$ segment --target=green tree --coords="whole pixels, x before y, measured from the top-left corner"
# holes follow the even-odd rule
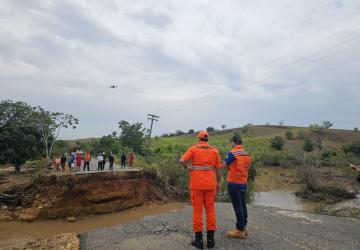
[[[211,127],[207,127],[206,131],[209,132],[214,132],[215,130],[215,128]]]
[[[13,102],[9,100],[0,102],[0,163],[3,164],[9,163],[15,165],[15,172],[20,172],[21,166],[27,160],[33,159],[41,156],[44,149],[41,139],[40,133],[34,125],[32,121],[34,111],[32,107],[23,102]]]
[[[181,130],[176,130],[175,134],[178,136],[184,135],[186,133]]]
[[[143,147],[145,138],[144,137],[146,129],[142,127],[143,123],[138,123],[131,124],[128,122],[123,120],[118,123],[119,127],[121,131],[120,138],[122,147],[128,147],[134,150],[134,152],[141,153],[143,152]]]
[[[112,152],[116,154],[119,152],[118,139],[119,141],[119,139],[113,136],[113,133],[112,135],[102,136],[99,141],[94,142],[92,145],[92,153],[95,154],[102,152],[108,153]]]
[[[222,126],[221,124],[222,129],[224,130],[226,127],[227,126],[223,124]]]
[[[61,155],[69,151],[70,147],[69,143],[67,141],[63,140],[58,140],[54,143],[53,150],[53,154],[57,155]]]
[[[294,135],[292,131],[291,130],[287,130],[285,134],[286,139],[289,140],[293,140],[294,139]]]
[[[303,150],[306,152],[310,152],[314,150],[314,145],[313,141],[309,139],[305,139],[303,146]]]
[[[189,129],[188,134],[194,134],[195,133],[194,129]]]
[[[50,159],[54,144],[56,141],[62,128],[69,128],[76,129],[78,123],[78,119],[68,114],[57,112],[53,112],[47,111],[40,107],[36,107],[34,114],[34,121],[40,131],[41,137],[44,143],[46,152],[47,159]]]
[[[358,132],[358,128],[356,126],[354,129],[355,134],[356,133]]]
[[[281,151],[283,148],[285,144],[284,139],[280,136],[276,136],[271,139],[271,148],[275,149],[279,151]]]
[[[328,129],[332,127],[334,125],[329,121],[323,121],[322,126],[324,127],[322,128]]]

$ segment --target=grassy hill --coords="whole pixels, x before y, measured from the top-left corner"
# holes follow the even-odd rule
[[[209,143],[218,148],[222,158],[231,148],[229,140],[234,133],[238,133],[242,136],[245,148],[252,156],[258,170],[268,167],[279,167],[292,168],[296,169],[296,180],[304,186],[300,193],[306,198],[314,200],[320,200],[335,201],[352,197],[359,191],[359,187],[354,178],[355,174],[349,167],[349,163],[360,164],[360,159],[359,155],[353,154],[345,154],[343,147],[357,141],[360,141],[360,133],[348,130],[332,129],[314,129],[301,127],[283,126],[244,126],[246,127],[218,131],[210,133]],[[196,134],[186,135],[167,137],[157,137],[152,139],[151,146],[151,153],[147,160],[139,164],[155,169],[166,178],[172,184],[186,189],[187,181],[187,177],[178,164],[178,160],[187,148],[191,145],[197,143]],[[282,150],[277,150],[271,147],[271,140],[276,136],[281,136],[284,141],[284,146]],[[310,152],[305,152],[303,148],[305,140],[310,140],[314,145],[314,150]],[[293,138],[287,139],[286,133],[290,132]]]
[[[258,173],[262,173],[264,168],[274,167],[291,168],[296,174],[295,180],[302,185],[303,189],[298,191],[306,198],[314,200],[338,200],[351,197],[356,193],[360,192],[359,187],[354,178],[355,174],[349,167],[349,163],[360,164],[360,153],[345,153],[344,148],[360,140],[360,133],[349,130],[314,128],[287,126],[255,125],[248,125],[243,127],[212,132],[208,143],[218,148],[222,159],[231,148],[229,140],[235,132],[242,136],[246,151],[251,154]],[[137,154],[136,162],[137,166],[154,170],[164,177],[170,184],[187,190],[188,178],[187,174],[179,164],[179,159],[189,146],[197,143],[196,134],[185,134],[180,136],[162,137],[155,137],[151,139],[150,151],[146,157]],[[271,141],[275,136],[280,136],[284,142],[283,150],[277,150],[271,147]],[[92,138],[72,141],[71,144],[80,143],[85,147],[100,139]],[[306,140],[312,142],[313,150],[309,152],[304,151],[304,144]],[[356,147],[360,148],[360,143]],[[224,180],[226,174],[224,170]]]

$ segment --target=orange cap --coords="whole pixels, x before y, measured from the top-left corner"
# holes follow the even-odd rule
[[[204,130],[202,130],[198,133],[197,138],[208,138],[209,136],[208,132]]]

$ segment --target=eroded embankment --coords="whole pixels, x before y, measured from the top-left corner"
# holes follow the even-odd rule
[[[17,219],[29,221],[37,219],[50,219],[61,218],[71,216],[79,216],[108,213],[142,205],[150,201],[168,202],[168,201],[182,198],[182,193],[167,184],[155,173],[144,171],[135,171],[131,172],[109,172],[89,174],[56,176],[41,175],[36,177],[28,185],[16,186],[0,195],[1,211],[3,219]]]

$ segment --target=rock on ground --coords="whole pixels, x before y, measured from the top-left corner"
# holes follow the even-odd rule
[[[79,244],[79,238],[78,238],[76,233],[65,233],[46,238],[42,238],[34,242],[27,243],[23,248],[19,248],[19,249],[28,250],[35,249],[46,250],[50,249],[59,250],[78,250],[80,245]]]

